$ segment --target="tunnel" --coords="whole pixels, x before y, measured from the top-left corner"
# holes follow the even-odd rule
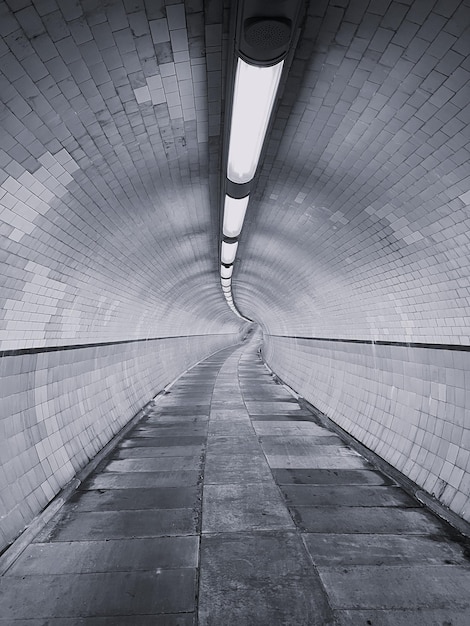
[[[0,624],[180,625],[373,624],[377,626],[468,624],[470,571],[465,543],[470,525],[470,8],[469,0],[256,0],[0,0],[0,592],[5,588],[4,616],[0,599]],[[352,473],[359,467],[384,472],[383,490],[404,489],[400,503],[429,516],[430,531],[409,530],[430,540],[402,552],[420,554],[419,568],[408,578],[385,559],[385,568],[395,571],[379,585],[384,569],[362,579],[363,563],[345,562],[330,571],[318,536],[332,529],[308,531],[297,556],[282,557],[315,571],[315,587],[292,591],[287,618],[272,598],[284,584],[251,584],[235,579],[210,596],[227,569],[196,575],[202,609],[146,608],[140,612],[75,612],[41,613],[31,598],[30,614],[20,612],[18,594],[32,598],[38,592],[18,582],[27,578],[40,585],[41,575],[20,565],[28,552],[53,540],[46,534],[54,515],[71,516],[81,487],[129,433],[162,428],[166,418],[194,415],[193,437],[207,417],[210,437],[255,437],[248,449],[257,454],[259,444],[268,461],[287,450],[294,425],[281,428],[280,413],[289,421],[296,406],[296,444],[309,459],[318,453],[312,435],[330,438]],[[236,180],[230,170],[231,123],[238,63],[263,45],[257,37],[276,39],[280,77],[252,175]],[[265,568],[265,558],[294,544],[306,523],[298,511],[279,525],[260,526],[247,544]],[[423,604],[404,603],[403,579],[418,588],[427,567],[439,567],[435,580],[450,593],[448,602],[427,597]],[[397,599],[380,607],[354,600],[351,579],[364,588],[398,586]],[[295,454],[287,465],[271,465],[274,488],[292,498],[292,473],[310,468]],[[217,492],[219,511],[201,535],[221,532],[233,502],[210,484],[207,493]],[[243,227],[227,231],[223,211],[246,199]],[[422,557],[443,535],[455,546],[426,562]],[[356,552],[378,551],[380,531],[356,530],[359,536],[375,535]],[[233,551],[229,558],[254,567],[249,554]],[[211,543],[216,560],[233,544]],[[346,526],[332,542],[346,551]],[[201,443],[201,462],[210,460],[210,443]],[[260,67],[274,66],[269,53],[261,52]],[[268,594],[254,613],[260,587]],[[286,580],[305,580],[294,568]],[[337,492],[350,499],[354,485]],[[229,594],[243,586],[243,600]],[[252,431],[239,416],[254,419]],[[151,585],[144,577],[133,585]],[[160,573],[158,562],[147,567]]]

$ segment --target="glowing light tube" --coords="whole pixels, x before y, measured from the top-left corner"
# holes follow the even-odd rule
[[[222,277],[221,282],[221,284],[224,286],[230,286],[231,282],[231,281],[230,277],[229,279],[223,279]]]
[[[228,158],[227,176],[233,183],[242,184],[248,182],[253,178],[256,170],[270,117],[274,104],[284,62],[268,67],[261,67],[248,64],[240,58],[238,60],[235,81]]]
[[[228,237],[238,237],[241,231],[243,224],[249,199],[249,195],[241,199],[235,199],[227,195],[225,197],[223,227],[223,234]]]
[[[221,268],[220,275],[221,273],[221,278],[229,278],[232,276],[233,270],[233,266],[229,267],[228,268],[222,265]]]
[[[238,246],[238,242],[230,243],[223,241],[221,248],[221,259],[222,263],[227,264],[232,264],[235,258]]]

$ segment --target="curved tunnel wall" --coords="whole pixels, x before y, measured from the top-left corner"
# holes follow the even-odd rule
[[[346,3],[312,2],[268,144],[253,204],[248,209],[233,280],[234,299],[241,312],[264,327],[266,361],[279,376],[335,421],[464,518],[469,520],[470,466],[470,298],[470,8],[467,1],[387,0],[383,2],[352,0]]]
[[[223,3],[213,3],[206,15],[203,3],[125,2],[120,1],[48,3],[13,0],[0,3],[0,404],[0,550],[14,538],[81,467],[163,386],[200,358],[239,340],[241,325],[226,306],[219,287],[217,256],[218,217],[213,188],[219,153],[222,71]]]
[[[344,429],[464,519],[470,522],[470,429],[468,419],[468,373],[470,369],[470,351],[452,350],[445,347],[395,345],[274,336],[266,335],[262,354],[271,368],[288,384]]]
[[[2,489],[0,493],[0,550],[10,543],[18,534],[101,448],[158,392],[184,370],[209,354],[238,341],[238,334],[164,338],[156,340],[106,344],[65,349],[14,354],[0,358],[0,371],[2,376],[0,407],[2,435],[0,439],[1,477]]]

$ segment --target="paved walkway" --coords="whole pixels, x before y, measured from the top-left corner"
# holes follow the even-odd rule
[[[255,341],[242,347],[218,352],[183,376],[118,446],[0,580],[0,624],[36,626],[193,626],[309,626],[335,624],[342,626],[467,626],[470,622],[470,569],[463,544],[438,520],[332,433],[317,423],[282,386],[276,384],[257,357]]]

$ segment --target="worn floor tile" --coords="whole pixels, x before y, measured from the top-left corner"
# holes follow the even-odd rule
[[[352,608],[403,609],[408,608],[421,609],[437,608],[466,609],[470,612],[470,568],[458,566],[437,566],[433,565],[417,566],[352,566],[337,568],[320,567],[319,572],[332,606],[336,608]]]
[[[196,571],[191,569],[178,569],[147,572],[127,572],[95,573],[75,575],[55,575],[27,576],[19,579],[15,576],[0,577],[0,594],[2,605],[2,619],[25,619],[32,616],[36,618],[46,618],[52,615],[57,618],[65,617],[100,616],[133,616],[163,613],[175,613],[195,610],[195,598]],[[21,597],[18,585],[21,581]]]
[[[264,482],[248,484],[236,484],[206,485],[204,489],[202,533],[230,532],[275,529],[289,529],[295,527],[276,486],[270,482]]]
[[[20,576],[101,572],[150,570],[161,569],[193,568],[198,565],[199,539],[195,536],[176,537],[140,538],[99,541],[81,541],[42,543],[32,543],[9,570],[9,575]]]
[[[304,552],[299,537],[294,533],[251,533],[203,536],[201,550],[201,572],[199,622],[200,626],[244,626],[267,625],[326,626],[333,623],[331,613],[317,575]]]
[[[200,495],[198,487],[162,487],[135,489],[130,488],[124,489],[95,490],[79,491],[71,498],[69,506],[76,511],[91,511],[132,510],[184,508],[191,508],[197,506]]]

